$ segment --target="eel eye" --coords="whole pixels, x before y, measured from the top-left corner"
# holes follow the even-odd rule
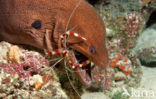
[[[37,20],[31,24],[32,27],[36,29],[40,29],[42,25],[42,22],[39,20]]]
[[[95,53],[95,48],[92,46],[90,46],[89,51],[92,55],[93,54]]]

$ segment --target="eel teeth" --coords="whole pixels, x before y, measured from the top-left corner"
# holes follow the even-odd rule
[[[90,63],[90,60],[86,60],[88,61],[83,62],[80,64],[73,65],[71,61],[69,61],[69,63],[73,69],[77,68],[81,68],[86,66],[86,65]]]
[[[92,61],[91,63],[91,67],[93,67],[95,65]]]
[[[72,68],[75,69],[75,66],[73,64]]]

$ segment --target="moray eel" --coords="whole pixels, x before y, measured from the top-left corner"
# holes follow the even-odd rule
[[[95,65],[92,70],[90,64],[83,68],[75,68],[77,74],[80,80],[84,85],[88,86],[92,86],[92,76],[95,75],[90,73],[95,70],[99,73],[103,73],[108,65],[108,56],[106,47],[105,42],[106,33],[103,21],[93,8],[92,6],[88,4],[85,0],[0,0],[0,40],[1,40],[16,44],[23,44],[39,48],[40,49],[45,49],[48,51],[54,50],[59,48],[60,42],[60,35],[65,32],[70,31],[75,32],[87,39],[83,40],[73,36],[69,36],[66,40],[66,45],[62,47],[70,49],[70,53],[69,57],[73,63],[78,64],[82,61],[88,60],[92,61]]]

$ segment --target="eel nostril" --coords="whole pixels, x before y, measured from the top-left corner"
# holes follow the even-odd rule
[[[37,20],[31,24],[32,27],[36,29],[40,29],[42,27],[42,23],[41,20]]]

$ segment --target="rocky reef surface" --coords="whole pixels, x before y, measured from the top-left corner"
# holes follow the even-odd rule
[[[145,87],[141,87],[144,84],[143,81],[144,79],[149,78],[149,75],[144,76],[148,73],[146,72],[145,73],[145,68],[141,66],[143,64],[140,64],[140,59],[147,62],[155,61],[155,49],[153,45],[154,45],[155,39],[154,41],[155,34],[153,29],[150,28],[155,26],[153,26],[155,18],[154,18],[156,10],[156,4],[155,0],[88,0],[96,9],[99,13],[103,19],[105,24],[107,36],[107,45],[110,61],[109,65],[114,76],[112,76],[113,80],[112,88],[102,93],[106,95],[101,96],[101,98],[120,99],[135,99],[129,95],[122,96],[126,89],[129,94],[133,91],[131,89],[143,88]],[[95,97],[97,96],[98,97],[98,93],[93,94],[89,93],[87,93],[83,95],[83,99],[90,99],[85,97],[90,96],[97,98]],[[99,94],[102,94],[101,91]],[[147,46],[149,47],[144,47]]]
[[[25,50],[25,49],[16,45],[13,45],[9,43],[3,41],[1,42],[0,43],[0,98],[9,99],[44,99],[68,99],[68,97],[64,91],[61,87],[59,80],[53,68],[49,67],[49,63],[47,59],[46,59],[39,53],[38,52]]]

